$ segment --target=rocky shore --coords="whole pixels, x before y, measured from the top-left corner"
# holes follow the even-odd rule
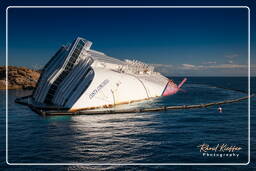
[[[40,71],[30,69],[25,67],[9,66],[8,67],[8,89],[33,89],[36,85],[37,80],[38,80],[40,75]],[[0,90],[2,90],[6,89],[6,66],[0,66]]]

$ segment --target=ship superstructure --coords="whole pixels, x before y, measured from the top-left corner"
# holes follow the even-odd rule
[[[180,85],[178,86],[173,82],[159,73],[154,71],[154,67],[139,61],[133,60],[121,60],[108,56],[103,53],[91,49],[92,42],[79,37],[69,46],[62,46],[44,67],[39,80],[32,96],[34,103],[38,105],[44,105],[55,106],[63,108],[67,108],[71,111],[90,109],[105,107],[111,107],[115,105],[129,103],[167,95],[175,94],[186,80],[184,79]]]

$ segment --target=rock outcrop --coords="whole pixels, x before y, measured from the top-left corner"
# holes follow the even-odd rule
[[[38,80],[40,75],[40,71],[33,70],[28,68],[24,67],[8,66],[8,89],[33,89],[36,85],[37,80]],[[6,89],[6,66],[0,66],[0,89]]]

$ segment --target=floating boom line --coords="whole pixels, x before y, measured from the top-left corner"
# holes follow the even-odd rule
[[[125,109],[114,109],[98,110],[85,110],[81,111],[69,112],[68,109],[62,108],[41,107],[35,107],[23,100],[32,96],[21,97],[23,98],[18,98],[14,101],[17,103],[28,106],[35,112],[42,116],[59,116],[68,115],[72,116],[77,115],[87,115],[108,114],[112,114],[133,113],[137,113],[152,112],[161,111],[174,110],[191,109],[206,108],[212,106],[227,104],[239,102],[255,96],[256,94],[251,94],[251,95],[238,98],[209,103],[192,105],[178,105],[170,106],[152,107]],[[215,86],[207,85],[215,88],[219,88],[229,90],[240,92],[247,94],[247,92],[246,91],[234,89]]]

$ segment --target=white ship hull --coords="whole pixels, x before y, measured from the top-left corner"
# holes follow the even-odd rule
[[[90,49],[92,43],[91,42],[78,37],[70,47],[62,47],[47,64],[44,68],[36,88],[33,93],[33,100],[38,105],[53,105],[59,107],[67,108],[71,111],[109,107],[120,104],[133,103],[131,102],[146,100],[152,98],[174,94],[177,92],[185,80],[178,86],[167,78],[159,73],[155,72],[153,67],[138,61],[129,61],[131,60],[122,61],[108,56],[102,53]]]

